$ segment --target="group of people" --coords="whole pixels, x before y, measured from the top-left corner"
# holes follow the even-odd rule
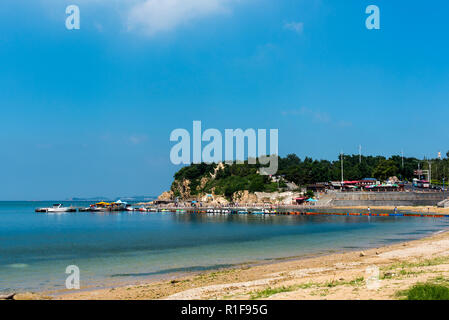
[[[398,212],[398,208],[396,206],[394,209],[394,213],[396,214]],[[371,207],[370,209],[369,205],[367,209],[370,214],[371,212]]]

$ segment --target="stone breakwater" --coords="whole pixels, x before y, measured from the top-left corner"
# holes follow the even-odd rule
[[[368,192],[352,193],[338,192],[331,195],[329,205],[338,207],[357,206],[435,206],[440,202],[448,198],[449,193],[445,192]]]

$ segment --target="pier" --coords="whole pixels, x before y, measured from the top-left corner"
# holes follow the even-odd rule
[[[246,207],[241,207],[173,207],[159,208],[158,211],[175,213],[196,214],[239,214],[239,212],[247,212],[247,214],[256,214],[279,215],[287,216],[291,215],[314,216],[322,215],[349,216],[362,216],[385,217],[416,217],[439,218],[449,218],[449,214],[427,212],[429,213],[407,212],[400,211],[394,212],[387,212],[383,210],[372,208],[369,213],[367,209],[349,209],[330,207],[315,207],[311,206],[307,207],[303,206],[274,206],[270,208],[260,206]]]
[[[331,206],[309,205],[311,206],[291,205],[284,205],[256,206],[222,206],[218,207],[208,206],[201,207],[191,206],[149,206],[133,207],[129,206],[124,209],[106,210],[108,209],[101,210],[82,207],[70,207],[69,210],[60,213],[76,212],[85,213],[96,213],[100,214],[105,213],[130,212],[141,213],[154,213],[158,212],[165,213],[188,214],[225,215],[241,215],[246,214],[253,215],[302,216],[317,216],[321,215],[328,216],[362,216],[385,217],[416,217],[439,218],[449,218],[449,213],[430,212],[430,207],[428,212],[415,212],[411,209],[404,210],[399,209],[395,211],[390,209],[385,209],[373,207],[369,210],[366,208],[348,208]],[[50,213],[46,208],[38,208],[34,211],[42,213]]]

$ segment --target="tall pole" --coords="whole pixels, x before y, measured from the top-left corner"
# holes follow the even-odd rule
[[[361,164],[362,151],[362,147],[360,144],[359,146],[359,164]]]
[[[420,163],[418,160],[418,172],[420,169]],[[418,180],[421,180],[421,176],[422,175],[418,174]]]
[[[402,168],[404,168],[404,155],[403,150],[401,150],[402,164]]]
[[[343,151],[341,151],[341,181],[343,185],[344,179],[344,172],[343,157]]]

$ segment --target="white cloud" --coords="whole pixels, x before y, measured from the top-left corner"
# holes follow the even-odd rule
[[[149,35],[153,35],[157,33],[170,31],[191,21],[206,17],[225,13],[230,11],[229,4],[235,0],[142,0],[132,6],[128,15],[128,30],[139,29]]]
[[[304,29],[304,23],[302,22],[290,22],[285,24],[284,27],[285,28],[289,30],[293,31],[299,34],[302,34]]]
[[[119,17],[128,31],[139,31],[149,35],[153,35],[164,32],[172,31],[193,22],[203,19],[231,13],[234,6],[238,4],[251,2],[256,0],[77,0],[76,2],[80,9],[82,18],[84,16],[85,8],[89,6],[97,7],[100,10],[112,10],[114,13],[113,18]],[[99,33],[106,29],[106,13],[99,18],[93,26]],[[60,0],[39,0],[45,5],[47,10],[61,10],[61,7],[54,6],[54,2],[60,2]],[[61,12],[57,11],[52,11],[52,15],[58,20],[61,16]]]

